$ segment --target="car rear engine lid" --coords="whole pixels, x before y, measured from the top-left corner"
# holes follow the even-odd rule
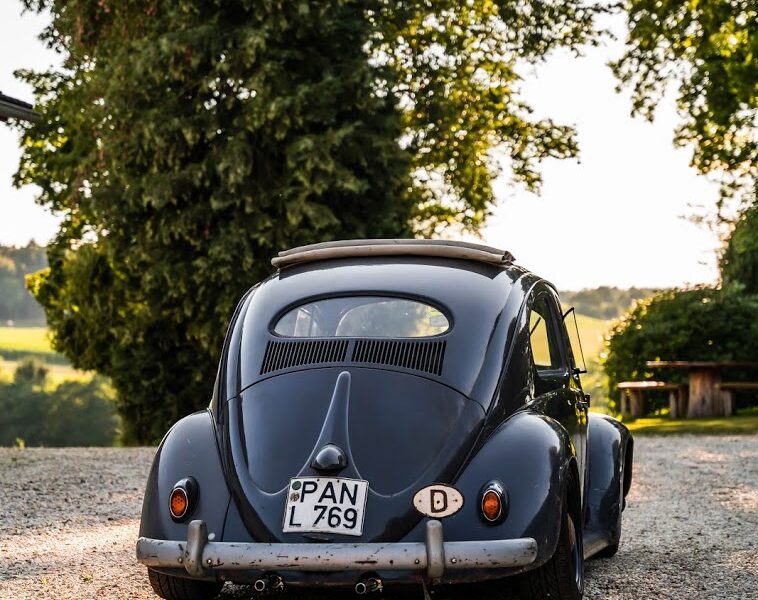
[[[470,260],[504,266],[512,264],[515,259],[510,252],[484,245],[459,241],[415,239],[366,239],[362,240],[343,240],[307,245],[280,252],[271,262],[273,266],[280,269],[299,264],[339,258],[394,256],[415,256],[448,258]]]

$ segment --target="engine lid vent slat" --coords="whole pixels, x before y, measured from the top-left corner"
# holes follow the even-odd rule
[[[268,341],[260,372],[261,375],[272,372],[294,367],[330,363],[340,363],[345,362],[349,340],[333,340],[299,341]]]
[[[267,344],[260,371],[260,375],[291,368],[324,364],[349,363],[379,365],[395,367],[441,375],[446,344],[446,340],[403,340],[355,339],[349,359],[348,351],[351,340],[343,339],[313,340],[270,340]]]
[[[426,372],[441,376],[446,340],[424,341],[363,340],[358,340],[355,345],[352,356],[352,362],[391,366]]]

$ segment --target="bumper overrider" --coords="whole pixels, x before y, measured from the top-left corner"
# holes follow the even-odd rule
[[[536,560],[538,548],[534,538],[498,540],[444,542],[442,523],[435,519],[426,522],[425,542],[349,543],[246,543],[209,541],[206,523],[200,519],[189,522],[187,541],[170,541],[140,537],[137,542],[136,551],[138,561],[149,567],[177,568],[183,566],[191,577],[206,578],[219,571],[424,571],[427,579],[433,581],[442,577],[446,570],[479,569],[495,569],[528,566]]]

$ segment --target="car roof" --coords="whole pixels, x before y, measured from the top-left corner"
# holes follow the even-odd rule
[[[271,262],[274,267],[281,269],[300,264],[342,258],[349,258],[403,256],[446,258],[467,260],[502,266],[513,265],[514,257],[510,252],[485,245],[461,241],[414,239],[359,239],[357,240],[343,240],[307,245],[280,252]]]

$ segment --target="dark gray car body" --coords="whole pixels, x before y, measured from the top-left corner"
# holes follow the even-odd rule
[[[559,533],[563,492],[571,475],[580,482],[584,516],[584,552],[587,557],[618,541],[624,498],[631,484],[632,438],[624,425],[609,417],[588,412],[556,292],[550,284],[518,266],[446,258],[387,256],[322,260],[284,268],[250,290],[240,302],[229,327],[209,408],[180,420],[163,439],[148,478],[139,536],[163,540],[187,540],[187,522],[175,522],[168,513],[168,497],[176,481],[191,476],[198,482],[199,497],[191,518],[205,521],[216,542],[422,542],[426,518],[413,507],[414,492],[433,483],[449,483],[461,492],[466,501],[461,511],[443,520],[445,541],[533,538],[538,544],[537,558],[529,567],[449,571],[440,581],[450,583],[502,577],[540,566],[553,555]],[[274,335],[273,323],[290,308],[316,299],[358,295],[385,296],[419,300],[439,308],[451,324],[449,331],[433,338],[384,340],[353,338],[296,340]],[[363,534],[357,538],[338,535],[282,533],[283,516],[290,477],[321,474],[311,466],[313,455],[327,440],[344,448],[350,460],[339,476],[370,481]],[[555,346],[561,354],[561,368],[540,371],[533,366],[529,338],[529,313],[535,298],[548,303]],[[494,479],[504,484],[510,508],[507,517],[496,526],[482,519],[478,501],[483,486]],[[356,572],[294,572],[285,575],[287,585],[353,585]],[[262,576],[256,569],[227,571],[221,565],[209,576],[244,582]],[[342,411],[332,409],[338,377],[347,371],[350,383]],[[418,582],[419,572],[389,571],[378,574],[387,582]],[[188,574],[179,566],[159,571],[184,577]]]

